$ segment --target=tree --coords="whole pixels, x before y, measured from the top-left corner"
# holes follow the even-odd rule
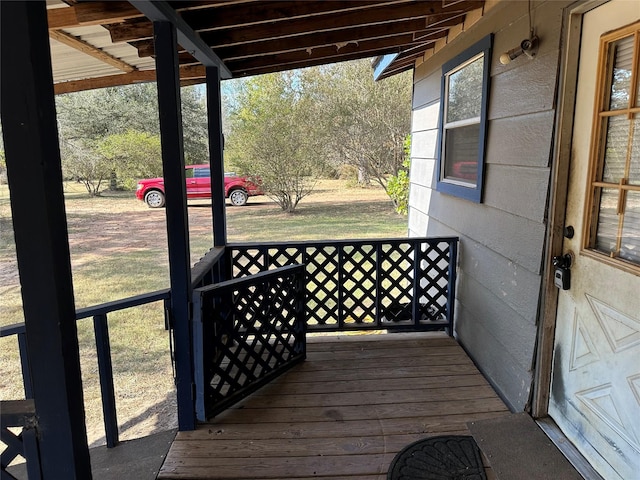
[[[411,136],[406,136],[404,144],[404,158],[401,169],[399,169],[397,174],[389,177],[387,184],[386,191],[393,202],[397,212],[404,215],[408,215],[408,207],[410,180],[409,176],[410,160],[410,156]]]
[[[302,199],[311,193],[324,163],[321,148],[311,131],[316,108],[309,96],[305,94],[314,78],[302,72],[283,72],[255,77],[244,81],[237,88],[236,107],[232,108],[229,115],[231,132],[227,147],[227,158],[240,172],[260,179],[264,191],[271,198],[287,213],[292,213]]]
[[[404,73],[376,82],[373,78],[371,66],[369,60],[363,60],[332,65],[325,69],[322,95],[324,107],[323,125],[331,135],[327,135],[328,145],[333,150],[333,157],[356,168],[359,173],[359,183],[367,185],[371,179],[386,189],[388,176],[398,174],[403,162],[403,141],[410,131],[412,83],[410,73]]]
[[[157,167],[161,162],[160,151],[149,143],[151,138],[159,138],[159,122],[156,84],[149,83],[64,94],[56,97],[59,129],[65,174],[80,179],[92,194],[96,194],[95,185],[102,185],[106,178],[118,178],[121,185],[132,187],[144,170],[159,174]],[[208,138],[206,108],[202,89],[195,87],[181,88],[185,160],[186,164],[205,163],[208,159]],[[84,175],[99,175],[103,170],[102,162],[113,166],[105,178],[88,178]],[[117,145],[120,151],[114,152]]]
[[[159,136],[134,130],[130,130],[124,133],[113,134],[98,142],[95,150],[111,164],[111,171],[115,172],[122,185],[125,189],[134,189],[137,179],[162,176],[161,144]]]
[[[71,177],[84,185],[90,196],[98,196],[103,183],[108,179],[112,171],[112,165],[109,160],[97,152],[86,142],[80,140],[69,141],[61,142],[60,149],[61,147],[62,166],[67,176]]]

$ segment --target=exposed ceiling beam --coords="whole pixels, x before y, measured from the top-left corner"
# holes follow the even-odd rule
[[[138,83],[142,83],[155,81],[156,77],[155,70],[144,70],[142,71],[135,71],[128,73],[73,81],[61,82],[54,85],[54,90],[55,94],[61,94],[87,90]],[[180,67],[180,78],[186,82],[191,80],[205,78],[206,74],[205,67],[199,65],[197,66],[184,66]]]
[[[248,45],[226,47],[216,49],[219,55],[227,60],[282,53],[299,50],[315,49],[320,47],[331,46],[340,48],[347,44],[358,44],[369,40],[384,39],[400,35],[406,35],[408,31],[418,30],[424,27],[424,19],[418,19],[401,22],[397,22],[325,32],[297,36],[294,43],[289,39],[282,39],[268,40]],[[410,32],[408,44],[414,40]]]
[[[51,9],[47,10],[49,29],[59,29],[119,22],[129,19],[143,16],[139,10],[132,6],[129,2],[123,1],[107,1],[105,2],[95,2],[79,3],[73,6],[60,8]]]
[[[396,46],[415,43],[412,31],[424,29],[424,19],[416,19],[403,22],[395,22],[365,27],[357,27],[353,29],[345,29],[297,36],[295,43],[288,39],[267,40],[248,45],[219,48],[215,51],[226,62],[243,58],[268,56],[290,52],[301,51],[305,54],[322,47],[341,48],[349,44],[360,44],[373,40],[382,40],[381,45],[385,47],[384,42],[389,42],[389,46]],[[152,42],[148,40],[132,43],[138,50],[140,58],[154,55]],[[397,43],[401,36],[404,43]]]
[[[310,12],[309,4],[295,5],[291,2],[272,2],[267,6],[253,6],[251,11],[242,16],[241,25],[232,22],[230,18],[234,16],[235,9],[220,7],[199,12],[198,18],[191,18],[185,12],[184,17],[195,31],[224,30],[221,35],[229,34],[233,38],[222,43],[238,43],[238,39],[242,42],[255,41],[270,36],[279,37],[297,34],[318,29],[329,29],[350,26],[355,22],[364,24],[426,16],[424,3],[420,4],[403,0],[391,0],[384,2],[375,2],[368,1],[352,2],[330,1],[321,4],[321,8]],[[153,37],[153,30],[150,22],[141,19],[136,21],[107,25],[113,42],[128,42]],[[281,16],[283,7],[294,16],[286,18],[287,22],[274,27],[274,22],[285,19]],[[207,16],[213,17],[210,22],[204,21]],[[256,8],[264,13],[259,15],[255,12]],[[214,22],[215,27],[207,26]]]
[[[175,26],[177,34],[177,39],[180,46],[189,52],[201,63],[205,66],[214,66],[218,68],[222,79],[227,79],[232,77],[231,73],[224,63],[213,51],[191,28],[176,12],[167,2],[150,2],[143,0],[132,0],[131,4],[137,8],[148,18],[152,21],[167,21],[171,23]]]
[[[217,40],[209,45],[242,43],[261,40],[266,36],[283,37],[315,30],[328,30],[361,24],[361,25],[421,17],[425,17],[427,26],[451,19],[451,15],[457,13],[461,15],[470,10],[482,7],[483,1],[476,1],[448,7],[444,7],[438,2],[419,2],[403,0],[392,0],[385,2],[352,2],[326,1],[320,10],[309,11],[310,4],[295,5],[291,2],[273,2],[267,6],[257,5],[243,15],[241,20],[235,20],[235,9],[225,5],[214,9],[184,12],[182,16],[195,31],[202,32],[210,30],[220,31],[218,35],[211,36]],[[137,20],[108,25],[113,42],[127,42],[152,38],[153,30],[151,23],[142,18]],[[283,11],[291,14],[284,25],[275,27],[273,23],[283,19]]]
[[[391,7],[380,7],[362,12],[361,11],[334,14],[308,19],[299,19],[288,22],[275,30],[272,25],[260,25],[203,33],[202,38],[213,48],[223,45],[228,46],[259,41],[269,36],[275,39],[302,35],[311,31],[319,33],[361,26],[368,26],[378,25],[387,22],[409,21],[419,19],[421,28],[426,27],[426,17],[423,11],[415,5],[402,5]]]
[[[365,58],[370,56],[388,53],[397,53],[401,47],[411,45],[412,33],[399,36],[365,41],[357,43],[350,43],[338,48],[335,45],[315,48],[309,52],[304,50],[273,55],[269,55],[267,64],[277,66],[280,70],[284,66],[291,68],[298,68],[325,63],[329,60],[342,61],[344,56],[349,56],[348,59],[359,58]],[[265,63],[263,57],[250,58],[226,61],[232,71],[239,74],[248,73],[252,74],[256,69],[260,69]],[[433,33],[429,40],[433,42],[446,35],[446,31]]]
[[[69,7],[54,8],[47,10],[49,29],[62,29],[83,26],[111,24],[137,18],[143,19],[144,15],[127,1],[108,0],[104,1],[81,2]],[[177,11],[185,11],[203,8],[210,8],[212,5],[210,1],[186,1],[180,3],[180,7]],[[228,5],[247,2],[249,0],[230,0],[224,3]],[[152,28],[149,22],[146,23]]]
[[[256,66],[245,68],[242,60],[236,65],[232,67],[236,77],[257,75],[301,68],[323,65],[329,63],[326,56],[324,57],[318,57],[311,60],[293,61],[282,60],[278,62],[264,66]],[[368,51],[366,52],[346,53],[337,55],[334,53],[330,58],[330,63],[336,63],[346,61],[357,60],[365,58],[369,58],[375,55],[375,53]],[[392,52],[383,52],[387,54]]]
[[[136,70],[136,68],[129,64],[121,60],[75,36],[63,31],[55,30],[49,30],[49,36],[53,39],[68,46],[93,57],[122,71],[129,72]]]
[[[416,3],[415,0],[332,0],[330,1],[291,1],[257,2],[248,9],[229,8],[222,6],[215,9],[213,15],[207,15],[203,12],[184,12],[183,17],[188,24],[195,30],[200,31],[261,24],[268,23],[272,24],[272,28],[277,30],[278,25],[272,23],[282,21],[290,21],[297,18],[310,18],[317,15],[322,15],[333,12],[343,12],[365,10],[373,6],[384,5],[399,5],[405,3]]]

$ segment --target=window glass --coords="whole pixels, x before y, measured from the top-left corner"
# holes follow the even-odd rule
[[[479,118],[481,113],[482,99],[483,67],[483,55],[481,54],[474,60],[463,66],[453,73],[447,76],[448,80],[447,123],[473,118]]]
[[[640,116],[637,115],[631,125],[633,132],[631,146],[632,150],[630,156],[629,181],[628,183],[632,185],[640,185]]]
[[[615,110],[627,108],[629,103],[631,89],[632,71],[633,56],[634,50],[634,37],[630,36],[610,44],[610,54],[614,60],[613,64],[611,81],[609,110]]]
[[[197,178],[206,178],[210,177],[210,169],[208,168],[195,168],[194,171],[194,176]]]
[[[194,169],[192,168],[186,168],[185,171],[185,178],[193,178],[194,176]]]
[[[449,179],[458,180],[463,182],[475,184],[477,179],[478,157],[478,143],[480,131],[479,124],[447,130],[445,149],[448,153],[450,159],[445,165],[445,177]]]
[[[601,82],[596,105],[605,105],[604,111],[596,111],[597,119],[591,162],[593,166],[591,182],[592,202],[586,204],[587,231],[590,235],[585,241],[585,247],[604,254],[607,261],[620,266],[629,269],[629,263],[640,266],[640,119],[637,108],[632,108],[632,103],[638,104],[634,96],[640,96],[640,54],[637,50],[640,43],[640,21],[634,25],[604,35],[601,41],[604,54],[599,65]]]
[[[624,259],[640,265],[640,192],[634,191],[628,191],[626,197],[626,201],[624,219],[622,231],[622,238],[620,250],[620,257]]]
[[[628,149],[629,129],[629,122],[625,116],[617,116],[608,118],[607,127],[605,150],[605,160],[603,174],[603,181],[611,183],[618,183],[625,175],[625,169]]]
[[[617,212],[618,194],[615,189],[601,189],[600,196],[596,243],[596,249],[602,252],[611,253],[616,251],[618,224],[619,224]]]

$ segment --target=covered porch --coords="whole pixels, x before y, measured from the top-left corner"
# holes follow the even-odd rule
[[[333,38],[337,53],[309,58],[307,44],[299,46],[306,62],[285,60],[262,51],[250,53],[265,63],[256,68],[237,63],[231,70],[168,3],[130,2],[115,12],[112,3],[84,2],[72,8],[74,16],[87,8],[105,7],[108,17],[94,19],[95,26],[133,18],[143,23],[143,38],[155,56],[167,191],[167,228],[169,238],[170,288],[107,305],[75,312],[53,95],[74,82],[53,83],[48,37],[62,15],[47,14],[44,5],[3,7],[3,44],[15,46],[12,56],[3,55],[3,115],[26,323],[4,331],[2,335],[19,335],[24,369],[32,375],[25,381],[25,445],[8,438],[17,454],[28,457],[30,478],[91,478],[91,464],[85,426],[75,320],[93,316],[101,374],[107,443],[118,444],[118,428],[110,369],[107,316],[113,310],[162,301],[174,344],[180,433],[174,441],[158,478],[384,478],[393,456],[411,442],[432,435],[467,434],[470,423],[508,415],[508,410],[454,339],[443,332],[417,333],[415,329],[446,330],[453,335],[457,238],[432,259],[422,255],[434,250],[431,247],[407,246],[408,240],[365,246],[354,240],[349,246],[328,246],[310,260],[308,245],[285,246],[272,255],[268,244],[245,246],[257,254],[236,259],[225,239],[220,81],[233,75],[247,75],[387,53],[404,44],[422,49],[447,36],[449,26],[459,26],[467,13],[482,7],[484,2],[461,1],[462,10],[445,11],[448,1],[432,4],[419,13],[417,30],[426,40],[415,46],[414,33],[403,34],[392,47],[385,32],[373,44],[358,41],[363,34],[359,26],[349,33],[356,38]],[[211,268],[191,269],[189,261],[179,84],[207,81],[213,194],[214,248],[209,254]],[[296,361],[266,369],[258,382],[250,386],[215,382],[217,360],[231,353],[227,334],[239,333],[246,345],[263,334],[264,319],[281,342],[278,347]],[[266,270],[281,271],[296,263],[339,275],[330,288],[325,275],[314,285],[319,299],[314,305],[298,301],[303,282],[308,290],[308,272],[295,271],[295,278],[276,277],[283,282],[265,287],[248,286],[249,296],[220,290],[219,283],[227,283],[233,290],[237,276],[267,277]],[[384,330],[387,326],[404,333],[335,337],[307,335],[308,342],[299,347],[309,323],[328,334],[337,330]],[[137,66],[130,75],[104,78],[101,86],[130,83],[152,78]],[[247,395],[238,404],[222,398],[221,405],[206,406],[208,396],[238,391]],[[403,19],[386,10],[370,18],[371,26]],[[234,321],[240,306],[247,319],[260,312],[258,328]],[[421,283],[420,276],[438,266],[439,274]],[[409,55],[399,68],[411,68],[415,57]],[[229,304],[228,299],[251,299],[245,304]],[[270,349],[273,339],[265,334],[263,348]],[[186,77],[195,61],[198,77]],[[475,22],[483,14],[477,11],[468,15]],[[353,52],[348,55],[341,49],[351,43]],[[526,454],[512,456],[519,461],[527,460]],[[322,9],[325,2],[315,2],[313,8]],[[357,27],[359,14],[349,16]],[[28,187],[35,181],[41,188],[34,190]],[[385,284],[379,273],[390,275]],[[192,21],[203,12],[192,12]],[[259,365],[262,353],[253,358]]]
[[[388,334],[309,336],[307,344],[307,359],[231,408],[190,431],[178,432],[159,474],[159,479],[266,478],[335,478],[386,479],[390,463],[396,454],[411,443],[424,438],[440,435],[470,435],[467,423],[509,415],[509,411],[457,342],[442,332]],[[495,478],[487,467],[487,478]]]

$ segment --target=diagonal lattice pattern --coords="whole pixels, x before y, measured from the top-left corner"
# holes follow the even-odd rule
[[[0,456],[0,477],[4,480],[17,480],[17,478],[7,471],[7,467],[17,458],[21,458],[27,460],[27,473],[29,477],[39,478],[40,472],[40,458],[38,442],[38,425],[33,398],[25,400],[16,400],[2,401],[0,405],[0,414],[2,422],[0,429],[0,448],[2,452]]]
[[[269,244],[262,248],[256,245],[233,245],[229,250],[234,275],[240,276],[298,263],[305,264],[306,290],[305,318],[309,331],[388,328],[408,328],[428,330],[447,328],[452,331],[453,299],[455,272],[457,238],[410,238],[398,240],[340,241]]]
[[[197,318],[203,323],[203,343],[206,354],[203,358],[204,392],[204,409],[208,418],[216,414],[295,362],[304,358],[305,352],[303,307],[304,297],[303,269],[299,266],[245,278],[240,281],[232,281],[196,291],[200,296],[201,315]]]
[[[0,432],[0,438],[5,447],[0,457],[0,470],[2,473],[2,479],[17,479],[15,477],[6,471],[6,469],[16,458],[24,456],[23,450],[24,452],[22,437],[22,431],[17,434],[6,428],[3,426]]]

